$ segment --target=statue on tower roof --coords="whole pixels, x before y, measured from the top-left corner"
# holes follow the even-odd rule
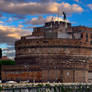
[[[63,12],[64,20],[66,20],[66,16],[65,12]]]

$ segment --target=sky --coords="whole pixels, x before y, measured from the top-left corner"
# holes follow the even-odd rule
[[[62,21],[63,19],[62,14],[63,10],[65,12],[67,16],[67,20],[72,23],[73,26],[77,26],[81,25],[83,26],[92,27],[92,0],[0,0],[0,49],[1,47],[3,51],[3,55],[5,55],[11,58],[14,57],[15,53],[14,48],[14,44],[16,40],[20,39],[20,37],[29,34],[31,34],[33,30],[32,28],[34,27],[43,25],[44,23],[52,20],[52,16],[56,21],[58,17],[58,13],[59,13],[59,17]]]

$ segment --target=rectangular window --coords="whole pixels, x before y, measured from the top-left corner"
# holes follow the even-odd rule
[[[92,39],[92,34],[90,34],[90,38]]]
[[[44,42],[43,40],[43,43],[47,43],[49,42],[45,40]]]
[[[83,33],[81,33],[81,38],[83,38]]]
[[[86,33],[86,42],[88,42],[88,33]]]
[[[92,45],[92,41],[90,41],[90,45]]]

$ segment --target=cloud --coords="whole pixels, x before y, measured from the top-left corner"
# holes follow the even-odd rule
[[[32,20],[26,22],[33,25],[39,25],[45,23],[46,19],[45,19],[41,16],[37,17],[39,18],[32,18]]]
[[[0,17],[2,17],[2,14],[0,14]]]
[[[13,18],[11,17],[5,22],[13,22]]]
[[[39,18],[33,18],[25,23],[28,23],[26,24],[39,25],[46,23],[44,22],[49,22],[53,20],[54,21],[58,21],[56,20],[61,21],[65,21],[61,18],[50,16],[49,16],[46,18],[45,18],[41,16],[37,17]],[[67,21],[68,23],[68,20]]]
[[[33,26],[28,26],[23,28],[27,29],[31,29],[35,27]]]
[[[17,15],[13,16],[15,19],[25,19],[26,17],[22,15]]]
[[[5,3],[7,2],[3,0],[2,0],[0,0],[0,11],[9,13],[18,14],[25,14],[23,15],[32,14],[30,15],[37,14],[54,14],[58,13],[58,9],[61,8],[61,12],[64,11],[68,13],[75,13],[79,12],[77,13],[83,12],[82,6],[81,8],[80,6],[76,4],[72,4],[72,5],[68,3],[64,3],[63,1],[63,3],[51,2],[47,3],[43,3],[43,4],[39,2],[27,2],[29,3],[25,2],[18,3],[10,2]]]
[[[92,11],[92,4],[88,4],[88,6]]]
[[[44,3],[53,2],[56,0],[40,0],[40,2]]]
[[[10,43],[11,45],[15,43],[14,42],[22,36],[25,35],[30,34],[32,33],[28,30],[24,30],[19,27],[18,28],[6,26],[0,25],[0,43],[5,43],[9,45]]]
[[[25,21],[26,19],[26,17],[21,15],[15,15],[11,17],[8,17],[8,20],[5,21],[9,23],[21,20]],[[2,18],[4,19],[3,16]],[[5,18],[7,18],[6,16]]]
[[[0,20],[0,24],[3,24],[5,22],[1,21]]]
[[[21,2],[19,3],[24,2],[28,2],[30,0],[2,0],[6,2],[11,2],[18,3]]]
[[[12,59],[14,59],[15,55],[15,47],[13,46],[10,46],[2,48],[3,54],[3,56],[7,56]]]
[[[79,2],[79,0],[75,0],[73,1]]]
[[[78,13],[76,12],[80,13],[84,11],[83,10],[81,7],[76,4],[71,5],[67,3],[63,3],[62,2],[61,9],[67,13]]]
[[[18,25],[19,28],[25,27],[22,25]]]

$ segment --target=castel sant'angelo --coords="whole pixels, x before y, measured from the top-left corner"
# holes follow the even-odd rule
[[[33,30],[32,35],[25,36],[21,37],[21,39],[15,42],[16,58],[15,56],[16,65],[10,66],[2,66],[1,77],[2,75],[2,80],[10,80],[21,81],[28,80],[32,82],[62,82],[60,83],[69,82],[92,82],[92,28],[90,28],[82,26],[71,26],[71,23],[67,22],[65,20],[63,21],[51,21],[44,24],[44,26],[40,27],[35,27]]]

